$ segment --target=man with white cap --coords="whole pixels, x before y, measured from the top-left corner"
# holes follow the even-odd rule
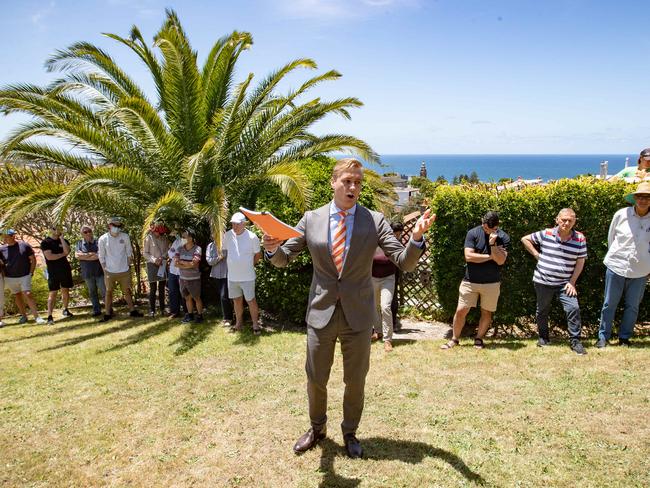
[[[236,322],[232,329],[234,331],[240,331],[243,325],[244,298],[248,304],[252,320],[253,334],[258,335],[262,332],[259,323],[259,309],[255,297],[255,271],[254,267],[261,258],[261,250],[259,238],[252,232],[245,228],[246,218],[241,212],[235,212],[231,219],[232,229],[225,233],[223,247],[227,252],[228,284],[228,295],[234,302]]]
[[[131,273],[132,250],[129,235],[122,231],[123,223],[121,217],[112,217],[108,223],[108,231],[98,239],[98,257],[104,271],[105,287],[106,287],[105,306],[106,310],[101,322],[108,322],[113,316],[112,302],[115,285],[119,284],[128,307],[130,317],[143,317],[142,313],[136,309],[132,296]]]

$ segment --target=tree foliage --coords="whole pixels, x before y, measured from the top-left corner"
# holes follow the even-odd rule
[[[152,101],[134,79],[120,67],[108,52],[88,42],[79,42],[58,51],[47,60],[46,68],[62,75],[46,87],[22,83],[0,89],[0,114],[21,113],[31,116],[2,142],[1,153],[7,159],[64,169],[73,176],[68,182],[31,180],[17,186],[1,185],[2,219],[12,224],[44,210],[61,222],[75,209],[105,215],[120,215],[144,234],[151,221],[161,218],[174,225],[193,225],[210,232],[219,241],[231,209],[240,205],[253,206],[258,195],[268,187],[276,187],[299,209],[307,208],[311,195],[309,183],[297,161],[332,151],[352,151],[373,162],[378,157],[368,145],[355,137],[341,134],[314,135],[309,128],[331,113],[350,118],[349,110],[363,105],[353,96],[326,102],[308,93],[323,82],[337,80],[341,75],[333,69],[313,76],[297,87],[281,94],[278,86],[287,76],[300,69],[316,70],[317,64],[309,58],[294,59],[255,83],[252,73],[236,83],[235,68],[240,55],[253,45],[250,33],[236,31],[216,41],[201,67],[175,12],[169,11],[151,46],[147,44],[139,29],[134,26],[127,38],[113,33],[105,35],[127,48],[143,62],[153,80],[156,94]]]

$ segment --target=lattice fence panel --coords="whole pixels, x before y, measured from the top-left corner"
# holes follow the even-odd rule
[[[400,272],[398,287],[398,295],[400,307],[406,306],[416,308],[424,312],[430,313],[439,306],[432,281],[432,275],[430,250],[428,246],[420,259],[416,269],[412,272]],[[404,232],[402,236],[402,242],[406,245],[419,216],[420,212],[415,212],[404,217]]]

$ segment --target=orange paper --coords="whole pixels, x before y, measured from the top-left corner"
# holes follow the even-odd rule
[[[301,237],[303,234],[294,228],[278,219],[270,213],[265,211],[261,212],[252,211],[242,207],[239,207],[240,211],[251,221],[266,234],[280,240],[285,240],[294,237]]]

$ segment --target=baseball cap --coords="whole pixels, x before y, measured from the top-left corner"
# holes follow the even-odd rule
[[[111,217],[108,223],[112,225],[118,226],[122,226],[123,225],[123,221],[121,217]]]
[[[230,222],[233,223],[238,223],[238,224],[246,222],[246,218],[244,214],[240,212],[237,212],[232,215]]]
[[[0,234],[9,235],[15,235],[16,233],[17,232],[13,229],[9,228],[10,229],[5,229],[0,232]]]
[[[640,153],[640,157],[650,157],[650,148],[645,148],[647,149],[643,149]]]

